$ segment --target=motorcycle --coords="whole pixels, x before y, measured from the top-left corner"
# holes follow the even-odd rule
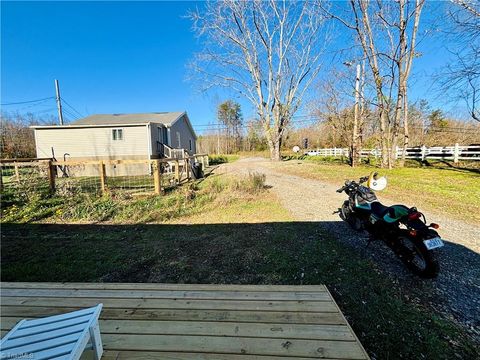
[[[379,239],[385,242],[410,271],[423,278],[435,278],[439,271],[439,264],[434,250],[445,245],[436,230],[440,225],[433,223],[427,225],[424,214],[420,212],[414,207],[409,207],[402,205],[385,206],[378,201],[374,191],[381,190],[386,187],[386,178],[382,177],[379,178],[377,173],[373,173],[368,176],[360,178],[359,182],[347,180],[342,188],[338,189],[338,193],[345,192],[348,196],[348,200],[344,201],[339,211],[342,218],[354,229],[358,231],[366,230],[370,235],[369,243],[374,239]]]

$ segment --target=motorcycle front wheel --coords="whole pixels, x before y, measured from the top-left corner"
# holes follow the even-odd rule
[[[348,223],[354,230],[359,231],[363,229],[362,221],[352,212],[349,206],[349,202],[345,201],[342,206],[341,211],[341,215],[342,219]]]
[[[423,278],[436,278],[439,272],[439,264],[433,252],[427,249],[422,240],[405,235],[401,235],[398,239],[401,246],[402,247],[399,254],[400,259],[411,272]]]

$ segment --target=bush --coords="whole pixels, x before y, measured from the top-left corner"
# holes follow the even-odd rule
[[[309,156],[302,153],[298,153],[296,154],[291,154],[282,156],[282,160],[286,161],[291,160],[302,160]]]
[[[233,182],[231,186],[232,190],[237,191],[244,192],[250,194],[257,194],[265,189],[266,174],[257,173],[251,173],[246,177],[241,179],[237,179]]]
[[[209,164],[212,165],[217,165],[219,164],[233,162],[239,159],[239,156],[237,155],[209,155]]]
[[[349,160],[348,157],[344,157],[326,156],[310,156],[306,155],[304,159],[310,161],[318,163],[338,163],[342,164],[344,163],[348,163]]]

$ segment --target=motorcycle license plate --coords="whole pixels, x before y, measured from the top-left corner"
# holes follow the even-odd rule
[[[437,237],[429,239],[423,241],[427,249],[430,250],[444,246],[444,244],[440,237]]]

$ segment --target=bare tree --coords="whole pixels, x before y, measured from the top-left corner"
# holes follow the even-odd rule
[[[451,0],[452,4],[449,9],[448,14],[451,20],[452,28],[446,33],[454,39],[450,43],[458,46],[448,49],[453,54],[456,61],[451,62],[447,67],[440,75],[440,86],[442,93],[447,93],[453,95],[457,99],[461,99],[465,101],[467,105],[472,119],[480,122],[480,2],[468,0]]]
[[[416,40],[422,10],[425,0],[400,0],[393,2],[378,0],[374,2],[367,0],[350,0],[351,14],[347,17],[340,17],[333,12],[326,10],[331,17],[340,21],[344,26],[355,31],[356,36],[369,67],[374,84],[376,95],[376,106],[378,114],[381,135],[382,167],[393,167],[398,141],[402,115],[406,105],[407,87],[413,60],[416,55]],[[408,140],[404,142],[404,146],[408,146]],[[409,114],[404,112],[404,118]],[[408,121],[406,131],[408,132]]]
[[[272,160],[281,160],[280,151],[285,128],[302,103],[303,96],[320,71],[322,49],[325,44],[323,27],[324,19],[319,13],[318,0],[299,2],[282,0],[284,1],[243,1],[224,0],[207,2],[203,10],[198,10],[190,14],[194,29],[204,41],[204,49],[196,58],[194,69],[204,76],[206,87],[221,86],[234,90],[247,98],[255,109],[262,124],[270,151]]]
[[[367,60],[372,76],[375,87],[376,97],[376,104],[380,126],[381,135],[380,142],[382,153],[382,166],[386,167],[388,165],[389,141],[389,137],[386,136],[387,132],[388,100],[385,95],[384,82],[380,67],[380,61],[378,47],[376,43],[377,39],[374,35],[369,0],[350,0],[350,4],[352,12],[348,18],[343,18],[330,11],[323,7],[329,16],[340,21],[345,26],[350,29],[355,31],[358,40],[362,49],[363,55]]]
[[[425,0],[415,0],[412,11],[408,8],[409,2],[406,0],[399,0],[395,18],[399,21],[388,21],[383,16],[382,20],[388,29],[389,36],[392,40],[392,54],[391,58],[397,71],[398,81],[396,86],[397,91],[393,129],[392,147],[391,158],[389,163],[393,165],[396,155],[396,149],[398,144],[399,128],[403,110],[404,139],[403,144],[402,166],[403,166],[409,141],[408,132],[408,116],[407,85],[411,70],[413,60],[416,55],[416,45],[417,35],[420,23],[420,18]],[[395,31],[396,35],[396,41],[390,30],[392,27]]]

